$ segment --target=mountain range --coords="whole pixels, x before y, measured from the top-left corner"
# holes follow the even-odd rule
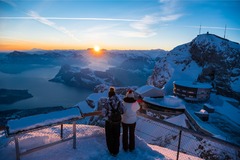
[[[240,45],[237,43],[213,34],[208,33],[199,35],[190,42],[176,47],[172,51],[156,50],[106,50],[103,55],[97,57],[89,53],[89,50],[35,50],[23,52],[15,51],[0,57],[0,71],[7,73],[17,73],[22,72],[31,68],[46,66],[61,66],[58,74],[49,81],[59,82],[76,87],[84,87],[92,89],[97,85],[102,84],[118,86],[139,86],[147,84],[155,86],[159,88],[164,88],[167,94],[172,94],[173,86],[173,81],[182,80],[192,82],[202,82],[211,84],[216,93],[239,100],[240,98]]]

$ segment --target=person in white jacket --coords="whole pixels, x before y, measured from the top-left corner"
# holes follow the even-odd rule
[[[135,130],[137,117],[137,113],[136,113],[140,108],[139,104],[138,103],[134,98],[134,95],[132,91],[130,90],[129,90],[126,95],[126,96],[123,100],[123,107],[122,122],[122,126],[123,132],[122,139],[123,147],[124,151],[133,151],[135,148]]]

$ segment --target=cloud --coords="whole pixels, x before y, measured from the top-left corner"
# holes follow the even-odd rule
[[[184,15],[182,14],[173,14],[171,15],[163,16],[159,18],[159,21],[164,22],[169,21],[173,21],[178,19]]]
[[[30,11],[26,13],[26,14],[31,17],[0,17],[0,19],[34,19],[40,22],[41,23],[51,27],[52,28],[61,32],[78,41],[80,40],[78,39],[69,31],[65,28],[60,26],[58,26],[53,22],[43,17],[42,17],[37,13],[33,11]],[[13,1],[9,0],[0,0],[1,1],[8,4],[13,7],[16,8],[17,8],[17,6]]]
[[[160,6],[160,11],[162,15],[167,15],[176,13],[179,9],[179,0],[159,0]]]
[[[184,15],[176,12],[179,10],[177,8],[178,0],[159,0],[159,5],[160,9],[158,13],[156,13],[145,15],[140,19],[117,18],[101,18],[91,17],[93,18],[85,17],[43,17],[41,16],[37,13],[33,11],[30,11],[26,14],[30,17],[0,17],[0,19],[33,19],[39,21],[39,22],[57,30],[63,33],[76,40],[78,40],[74,35],[74,34],[66,29],[66,28],[59,26],[51,20],[66,20],[87,21],[112,21],[125,22],[129,22],[129,27],[131,28],[124,30],[118,30],[116,34],[114,32],[113,34],[126,37],[138,37],[145,38],[154,36],[158,33],[156,31],[157,27],[158,27],[162,26],[168,22],[174,21],[178,19]],[[115,26],[110,26],[112,27],[95,28],[97,27],[87,30],[88,34],[91,30],[95,30],[95,32],[98,30],[106,30],[106,28],[111,28]],[[3,0],[6,1],[8,0]]]
[[[156,35],[155,31],[150,27],[153,25],[158,23],[158,21],[155,16],[146,15],[140,20],[142,21],[135,22],[130,24],[130,27],[136,31],[126,31],[122,32],[126,34],[123,34],[123,36],[136,37],[150,37]]]
[[[130,27],[136,31],[132,31],[132,33],[129,31],[123,33],[126,33],[126,35],[123,34],[123,36],[136,37],[140,37],[144,38],[151,37],[157,35],[155,27],[158,26],[156,27],[166,26],[166,24],[164,23],[172,21],[179,19],[182,15],[180,14],[174,14],[172,15],[161,16],[153,15],[147,15],[142,18],[141,21],[135,22],[130,24]]]
[[[140,37],[144,38],[151,37],[157,35],[156,31],[155,30],[156,27],[165,26],[165,23],[168,22],[177,20],[183,16],[185,14],[179,13],[177,13],[179,9],[178,4],[178,0],[159,0],[160,8],[159,12],[158,13],[154,13],[150,15],[146,15],[139,21],[135,21],[137,22],[130,23],[130,27],[135,30],[131,31],[122,31],[122,36],[136,37]]]
[[[53,22],[48,20],[48,19],[45,18],[40,16],[39,14],[33,11],[30,11],[26,14],[28,15],[37,21],[41,23],[51,27],[51,28],[55,28],[54,29],[59,31],[78,41],[79,41],[79,39],[75,37],[72,33],[65,28],[57,25]]]

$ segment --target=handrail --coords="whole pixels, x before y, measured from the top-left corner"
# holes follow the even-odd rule
[[[228,146],[233,148],[239,151],[240,151],[240,146],[237,145],[224,140],[213,137],[199,133],[193,130],[188,129],[181,126],[179,126],[175,124],[159,119],[149,116],[143,113],[138,112],[137,114],[141,116],[152,120],[163,124],[176,129],[186,132],[198,137],[205,138],[206,138],[212,141]]]
[[[186,132],[198,137],[205,138],[209,139],[210,140],[233,148],[240,151],[240,146],[237,145],[224,140],[220,139],[207,135],[197,132],[193,130],[188,129],[166,121],[152,117],[140,112],[137,112],[138,115],[143,117],[148,118],[152,120],[156,121],[176,129]],[[101,111],[94,111],[96,112],[91,112],[83,114],[83,118],[85,117],[92,116],[96,116],[101,115]]]
[[[82,114],[83,118],[90,116],[94,116],[101,115],[103,113],[100,111],[93,111],[95,112],[84,113]]]

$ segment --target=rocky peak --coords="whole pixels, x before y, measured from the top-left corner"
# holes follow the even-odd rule
[[[184,80],[188,79],[212,84],[217,93],[240,100],[240,62],[239,64],[240,56],[240,46],[239,44],[212,34],[207,33],[199,35],[190,42],[179,46],[170,51],[167,57],[160,59],[156,64],[152,75],[148,78],[148,83],[156,86],[162,88],[164,84],[171,83],[175,80]]]
[[[193,39],[189,46],[191,46],[190,47],[189,51],[192,56],[192,59],[196,61],[200,66],[204,66],[206,64],[216,63],[223,62],[231,63],[240,58],[240,49],[239,44],[220,37],[212,34],[201,34],[203,35],[199,35],[194,39]],[[235,62],[234,65],[236,64]]]

